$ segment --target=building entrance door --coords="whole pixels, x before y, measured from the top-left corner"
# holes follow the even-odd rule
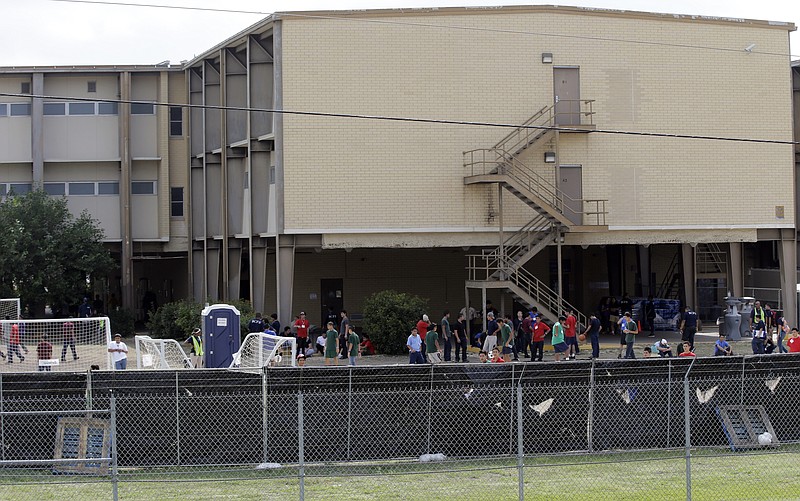
[[[563,210],[566,217],[575,224],[579,225],[583,224],[582,189],[582,165],[562,165],[558,167],[559,172],[558,179],[558,188],[565,196],[563,203]]]
[[[553,67],[554,87],[555,111],[555,125],[579,125],[581,122],[580,111],[580,89],[579,68],[575,67]]]

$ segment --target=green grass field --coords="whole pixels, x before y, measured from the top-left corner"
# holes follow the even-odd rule
[[[512,458],[436,463],[384,463],[380,465],[308,465],[304,482],[305,498],[309,500],[449,500],[518,499],[517,464]],[[525,458],[524,482],[525,500],[677,500],[686,498],[685,460],[681,451]],[[185,499],[242,500],[299,500],[300,484],[296,467],[260,471],[207,467],[203,469],[120,471],[119,499],[144,501]],[[800,477],[793,475],[791,465],[800,459],[800,453],[796,449],[765,454],[751,453],[728,454],[723,451],[701,451],[692,458],[692,498],[699,500],[795,500],[800,498]],[[5,470],[0,475],[0,500],[95,500],[112,499],[112,487],[107,477],[96,483],[90,483],[91,477],[57,476],[42,472],[35,474]]]

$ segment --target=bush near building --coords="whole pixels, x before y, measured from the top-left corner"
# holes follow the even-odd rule
[[[392,290],[385,290],[373,294],[364,300],[363,313],[363,331],[369,335],[379,353],[391,355],[401,355],[407,353],[406,342],[411,330],[428,308],[428,300],[412,294],[403,293]]]

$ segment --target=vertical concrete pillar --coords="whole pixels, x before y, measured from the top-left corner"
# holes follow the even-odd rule
[[[683,280],[685,292],[685,304],[689,306],[693,309],[697,309],[697,296],[696,291],[697,287],[696,280],[696,264],[695,259],[696,255],[694,246],[685,243],[681,245],[683,270]]]
[[[266,303],[265,299],[266,283],[266,271],[267,247],[258,245],[260,246],[253,246],[250,257],[251,288],[252,294],[251,299],[254,310],[259,311],[266,312]]]
[[[783,239],[782,239],[778,248],[779,252],[781,286],[783,303],[783,310],[784,316],[788,321],[790,326],[796,326],[798,321],[797,314],[797,247],[795,239],[793,237],[794,229],[781,230]]]
[[[207,273],[206,296],[213,302],[219,301],[221,299],[219,290],[220,274],[220,251],[219,247],[209,248],[207,250]],[[214,242],[214,244],[219,244],[219,242]]]
[[[131,207],[130,185],[131,181],[131,160],[129,144],[130,132],[130,104],[126,103],[131,100],[131,76],[129,72],[121,72],[119,78],[120,98],[123,102],[118,108],[119,118],[120,184],[120,191],[122,241],[121,246],[121,267],[122,277],[121,292],[122,296],[121,300],[123,308],[133,311],[136,305],[133,283]]]
[[[44,155],[43,132],[43,99],[40,97],[32,97],[31,111],[32,169],[33,189],[43,188],[43,159]],[[33,96],[42,96],[44,93],[42,73],[33,73],[32,78],[32,92]]]
[[[233,248],[228,248],[228,274],[226,283],[227,295],[226,297],[230,300],[235,300],[240,298],[241,277],[241,267],[242,255],[241,242],[234,240],[229,240],[229,242],[236,244]]]
[[[641,245],[637,247],[640,282],[641,290],[634,292],[644,297],[654,293],[650,280],[651,280],[651,255],[649,246]]]
[[[295,247],[295,240],[293,235],[278,235],[277,239],[276,260],[276,279],[277,289],[276,293],[277,307],[280,322],[285,325],[291,322],[292,318],[292,306],[293,290]]]
[[[736,297],[741,297],[744,295],[743,286],[743,270],[742,247],[742,242],[730,242],[729,247],[730,251],[729,252],[730,256],[729,263],[728,275],[730,278],[730,282],[728,286],[729,291]]]

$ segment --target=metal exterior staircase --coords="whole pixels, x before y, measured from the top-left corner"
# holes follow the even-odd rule
[[[464,152],[464,165],[467,172],[464,181],[465,185],[484,183],[498,183],[535,211],[537,215],[529,223],[506,239],[496,248],[468,257],[469,287],[505,288],[519,301],[554,317],[566,308],[574,309],[581,325],[586,325],[586,317],[523,267],[525,263],[552,242],[562,232],[574,228],[577,220],[581,226],[605,226],[606,200],[572,199],[551,182],[522,163],[517,157],[528,148],[547,138],[561,128],[556,126],[555,105],[544,107],[490,148],[477,149]],[[576,103],[581,124],[567,127],[569,131],[593,129],[592,100],[583,100]]]
[[[698,274],[727,274],[728,262],[727,252],[721,249],[717,243],[699,243],[696,250],[696,256],[697,270]]]

